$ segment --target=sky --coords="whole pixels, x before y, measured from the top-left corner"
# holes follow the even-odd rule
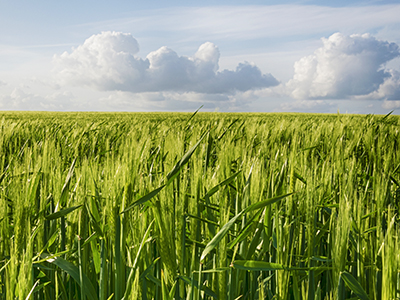
[[[389,113],[400,114],[400,1],[359,1],[355,0],[321,1],[266,0],[196,1],[121,1],[86,0],[82,1],[10,1],[0,0],[0,110],[73,111],[194,111],[202,105],[202,111],[241,112],[287,112],[385,114]]]

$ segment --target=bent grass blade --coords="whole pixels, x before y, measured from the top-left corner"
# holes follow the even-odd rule
[[[201,142],[204,138],[209,132],[209,130],[208,129],[201,137],[195,145],[190,149],[187,152],[178,162],[173,168],[167,175],[166,177],[167,181],[166,185],[169,185],[178,175],[182,169],[184,165],[188,162],[190,158],[193,154]]]
[[[341,272],[340,276],[345,283],[347,287],[351,290],[362,300],[370,300],[370,299],[365,291],[357,280],[349,273],[345,271],[344,271],[342,272]]]
[[[135,201],[132,205],[128,207],[123,211],[122,210],[121,214],[125,213],[133,208],[138,205],[143,204],[150,200],[158,194],[166,185],[165,184],[160,187],[156,189],[142,197]]]
[[[78,267],[71,263],[60,257],[51,258],[47,256],[44,260],[50,263],[55,265],[68,274],[75,280],[77,284],[81,287],[81,282],[80,271]],[[87,274],[82,274],[82,284],[84,285],[85,295],[91,300],[98,300],[97,293],[90,280],[86,275]]]
[[[292,195],[292,193],[272,198],[252,204],[243,210],[227,222],[214,237],[206,246],[201,255],[200,261],[204,261],[205,257],[215,248],[224,237],[239,218],[244,214],[255,210],[260,209],[277,202],[288,196]]]
[[[56,212],[46,216],[44,217],[48,220],[54,220],[65,216],[70,213],[84,205],[77,205],[79,206],[75,206],[68,208],[62,209]]]

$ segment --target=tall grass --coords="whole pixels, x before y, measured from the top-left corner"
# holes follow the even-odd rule
[[[296,299],[395,299],[400,297],[399,216],[400,184],[399,118],[395,116],[260,114],[154,113],[117,114],[89,113],[24,113],[10,112],[0,114],[0,299]]]

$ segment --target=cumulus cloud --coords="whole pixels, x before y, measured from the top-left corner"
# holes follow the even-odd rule
[[[379,87],[377,90],[369,94],[364,97],[359,97],[361,98],[380,99],[390,100],[388,101],[396,100],[400,100],[400,72],[399,72],[395,70],[391,69],[387,71],[390,75],[385,80]]]
[[[23,88],[14,88],[10,94],[8,95],[4,95],[0,97],[0,107],[2,107],[2,109],[23,109],[27,110],[36,109],[41,106],[37,104],[39,103],[41,99],[37,95],[27,92],[25,92]]]
[[[62,92],[57,92],[45,95],[41,95],[34,92],[31,92],[29,86],[20,86],[12,88],[11,92],[0,95],[0,108],[7,110],[64,110],[66,105],[71,104],[71,101],[74,97],[71,92],[66,91]]]
[[[101,90],[115,90],[139,93],[144,92],[159,92],[163,91],[209,93],[207,94],[228,93],[263,88],[277,85],[278,81],[271,74],[263,74],[257,66],[246,62],[239,64],[235,70],[225,70],[219,71],[219,63],[220,54],[218,48],[211,42],[203,43],[192,57],[180,56],[174,51],[166,47],[161,48],[148,54],[145,59],[136,56],[139,50],[138,42],[129,34],[117,32],[103,32],[88,38],[85,42],[70,53],[65,52],[59,56],[54,56],[55,70],[63,84],[70,84],[80,86],[89,86]]]
[[[286,85],[291,96],[297,99],[344,99],[366,95],[384,98],[397,97],[400,92],[398,73],[391,70],[384,69],[386,63],[400,55],[398,44],[381,41],[368,34],[346,36],[340,33],[336,33],[327,38],[322,38],[323,46],[315,51],[313,55],[304,57],[295,63],[294,68],[294,77]]]

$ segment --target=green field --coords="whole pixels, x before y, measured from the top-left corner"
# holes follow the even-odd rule
[[[385,116],[364,115],[175,113],[51,113],[0,112],[0,299],[230,299],[400,299],[400,221],[399,212],[400,190],[400,118],[389,114]]]

